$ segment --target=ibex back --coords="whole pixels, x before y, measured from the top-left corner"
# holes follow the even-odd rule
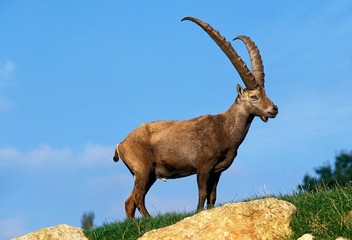
[[[184,121],[160,121],[149,123],[144,123],[128,135],[125,140],[116,146],[114,160],[118,162],[119,156],[130,171],[134,177],[134,187],[131,194],[125,202],[126,217],[134,218],[136,207],[143,216],[150,216],[145,206],[145,195],[157,179],[172,179],[197,174],[198,191],[199,195],[197,210],[202,210],[206,199],[208,208],[213,207],[216,200],[216,189],[221,173],[231,165],[237,153],[238,148],[244,139],[255,116],[259,116],[264,122],[277,116],[278,108],[266,95],[264,87],[264,69],[262,60],[256,45],[249,37],[241,36],[235,38],[243,41],[249,53],[252,66],[252,73],[228,41],[208,24],[196,18],[188,17],[181,20],[189,20],[199,25],[211,37],[227,56],[239,74],[246,87],[245,89],[237,85],[238,96],[233,104],[227,111],[217,115],[206,115]]]

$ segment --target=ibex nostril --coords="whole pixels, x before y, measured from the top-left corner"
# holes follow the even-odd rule
[[[278,111],[278,107],[275,105],[273,105],[273,110]]]

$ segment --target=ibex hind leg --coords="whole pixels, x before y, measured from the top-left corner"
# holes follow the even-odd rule
[[[126,204],[126,216],[133,219],[135,212],[136,207],[140,213],[143,217],[147,217],[150,216],[150,215],[145,206],[145,197],[151,186],[155,183],[156,179],[155,175],[151,173],[149,174],[137,174],[137,172],[134,176],[135,181],[134,186],[134,188],[129,198],[127,199]]]
[[[135,214],[135,213],[137,206],[134,199],[134,189],[132,192],[125,202],[125,207],[126,217],[129,218],[134,218]]]

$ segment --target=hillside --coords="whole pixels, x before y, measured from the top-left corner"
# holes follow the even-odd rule
[[[344,188],[338,188],[333,190],[321,189],[314,193],[297,193],[290,195],[275,196],[278,198],[293,203],[297,208],[297,213],[292,222],[292,227],[294,234],[292,239],[296,239],[306,233],[310,233],[318,239],[335,239],[339,236],[352,237],[352,185]],[[91,240],[135,239],[141,237],[144,233],[153,229],[164,227],[175,223],[186,217],[190,216],[195,213],[168,213],[163,215],[159,215],[151,218],[140,218],[133,220],[128,220],[108,223],[85,232],[86,236]]]

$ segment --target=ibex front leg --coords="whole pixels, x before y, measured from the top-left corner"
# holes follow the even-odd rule
[[[203,173],[205,174],[198,173],[197,176],[198,192],[199,196],[197,208],[197,211],[200,211],[204,209],[205,199],[206,201],[207,195],[207,184],[209,180],[210,174],[208,173]]]
[[[216,193],[217,186],[220,178],[221,172],[212,174],[209,180],[208,188],[207,203],[207,208],[209,209],[214,207],[216,201],[216,197],[217,191]]]
[[[197,208],[197,211],[200,211],[204,209],[205,200],[210,196],[209,188],[209,184],[211,181],[213,177],[211,176],[214,174],[211,169],[213,168],[212,164],[210,162],[212,161],[208,161],[209,164],[205,165],[199,167],[197,172],[197,176],[198,192],[199,196]]]

